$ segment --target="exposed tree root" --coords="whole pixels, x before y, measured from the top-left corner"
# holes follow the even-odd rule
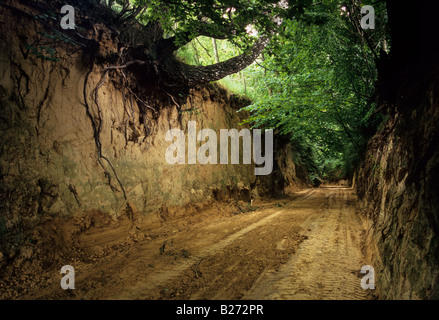
[[[122,183],[117,174],[116,170],[111,162],[102,152],[102,145],[100,139],[100,135],[102,131],[103,116],[98,97],[100,88],[105,84],[108,79],[109,72],[113,70],[120,72],[122,75],[122,90],[124,110],[128,117],[125,122],[125,133],[124,133],[126,145],[128,145],[129,138],[127,133],[128,129],[129,119],[131,119],[135,127],[136,120],[134,116],[133,97],[146,108],[152,110],[154,114],[157,114],[157,110],[150,106],[147,102],[142,99],[130,88],[128,79],[123,70],[135,63],[144,64],[144,61],[134,60],[121,65],[116,65],[108,66],[103,69],[103,73],[99,82],[93,91],[94,93],[94,102],[97,108],[97,119],[92,115],[90,107],[88,103],[87,94],[87,85],[89,76],[93,70],[93,65],[87,73],[84,82],[84,86],[83,90],[84,100],[87,115],[91,120],[98,157],[98,162],[103,169],[104,173],[108,180],[110,186],[113,191],[120,191],[111,183],[111,176],[101,160],[105,160],[113,173],[119,185],[125,200],[127,200],[126,193]],[[150,123],[147,123],[147,117],[145,111],[139,110],[142,116],[145,133],[145,137],[142,142],[144,142],[147,138],[151,139],[151,134],[152,132]],[[130,108],[129,112],[127,105],[127,95]],[[147,142],[149,148],[151,140]],[[128,94],[124,91],[127,90]]]
[[[126,192],[120,180],[114,167],[109,160],[109,159],[102,154],[102,145],[100,141],[100,134],[102,126],[102,120],[101,113],[98,103],[97,105],[98,109],[99,125],[97,125],[95,120],[91,113],[87,98],[87,84],[89,76],[93,70],[93,64],[90,69],[87,73],[85,77],[83,90],[84,102],[86,108],[86,112],[92,123],[93,130],[94,134],[94,138],[97,149],[98,157],[98,161],[101,167],[103,168],[105,176],[107,177],[110,186],[112,190],[118,190],[111,184],[111,176],[103,164],[101,160],[102,158],[107,162],[114,174],[116,179],[118,182],[123,194],[125,200],[127,200]],[[103,84],[102,79],[100,80],[100,87]],[[97,92],[95,96],[97,98]]]

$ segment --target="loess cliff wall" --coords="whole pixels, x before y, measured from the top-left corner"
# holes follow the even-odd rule
[[[84,216],[93,212],[99,212],[115,218],[128,213],[137,212],[145,219],[162,220],[181,214],[193,214],[216,201],[241,200],[246,202],[263,195],[274,195],[299,188],[304,183],[295,176],[295,167],[291,159],[291,146],[287,143],[276,142],[276,157],[273,174],[260,180],[254,174],[254,165],[169,165],[165,159],[165,152],[171,143],[164,140],[168,129],[181,129],[187,134],[188,121],[196,121],[198,130],[206,128],[216,130],[233,128],[240,129],[246,114],[236,112],[250,102],[229,93],[217,85],[191,89],[185,103],[174,93],[153,91],[160,88],[151,89],[149,100],[142,105],[109,73],[105,77],[104,66],[89,63],[88,51],[66,44],[56,44],[56,62],[34,55],[28,45],[38,38],[41,30],[31,17],[18,14],[0,6],[0,201],[0,263],[4,264],[18,255],[23,259],[30,259],[33,255],[25,248],[34,246],[29,233],[35,227],[53,219],[63,217]],[[98,49],[101,55],[115,54],[117,46],[102,30]],[[100,124],[99,142],[101,146],[101,157],[99,157],[92,120]]]
[[[369,143],[366,158],[358,173],[357,190],[360,199],[359,211],[373,221],[368,232],[370,243],[376,243],[379,254],[374,262],[376,271],[376,283],[382,299],[439,299],[439,291],[439,150],[438,146],[439,138],[439,84],[434,80],[425,91],[413,86],[411,91],[406,90],[407,100],[394,106],[397,111],[391,114],[387,123],[373,138]]]

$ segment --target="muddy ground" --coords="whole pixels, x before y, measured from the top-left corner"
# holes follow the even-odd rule
[[[53,232],[40,232],[39,238],[52,234],[52,238],[39,243],[53,243],[52,249],[48,251],[35,245],[33,256],[46,258],[26,261],[6,270],[0,282],[0,299],[15,299],[369,299],[374,298],[373,293],[364,291],[360,286],[362,266],[369,263],[371,252],[364,241],[366,232],[365,225],[355,211],[355,195],[352,189],[340,187],[323,187],[316,189],[308,189],[297,193],[293,196],[269,202],[254,203],[252,207],[247,204],[234,205],[216,203],[210,208],[195,215],[144,221],[140,217],[127,216],[121,219],[111,219],[98,213],[94,216],[61,223],[50,222],[44,228]],[[61,267],[68,264],[75,268],[75,290],[64,290],[60,287]],[[52,254],[54,263],[46,259]]]

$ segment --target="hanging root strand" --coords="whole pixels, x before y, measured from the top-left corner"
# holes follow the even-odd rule
[[[131,90],[127,77],[123,71],[125,69],[134,64],[144,65],[146,61],[134,60],[121,65],[114,65],[103,68],[103,72],[100,80],[93,91],[94,95],[94,102],[97,109],[97,113],[96,117],[93,116],[87,97],[87,86],[90,74],[93,72],[93,64],[87,73],[84,82],[83,94],[86,111],[87,116],[90,118],[92,124],[93,132],[98,158],[98,162],[103,169],[104,173],[108,180],[110,187],[113,191],[119,191],[112,183],[110,174],[104,165],[102,161],[103,160],[108,164],[123,194],[125,200],[127,200],[126,192],[122,183],[118,176],[115,168],[109,159],[102,154],[102,144],[100,140],[100,135],[102,131],[103,119],[103,114],[99,102],[99,91],[103,85],[107,82],[109,72],[114,70],[115,71],[122,74],[123,91],[122,89],[124,110],[127,114],[127,118],[124,123],[125,127],[125,137],[126,147],[128,144],[128,125],[130,118],[135,127],[134,109],[133,106],[133,97],[146,108],[150,109],[155,116],[157,114],[157,110],[150,105]],[[149,125],[147,125],[147,117],[145,111],[140,110],[143,121],[145,132],[145,137],[142,142],[145,142],[146,138],[150,138],[152,131]],[[130,110],[128,109],[127,102],[127,96],[125,89],[128,91]],[[150,140],[148,143],[148,149],[150,145]]]
[[[97,150],[98,158],[98,162],[103,169],[104,173],[107,178],[109,182],[110,188],[114,191],[118,191],[111,182],[111,176],[103,164],[101,160],[102,158],[107,162],[111,169],[122,191],[125,200],[127,200],[126,193],[122,183],[119,178],[115,169],[109,159],[102,154],[102,145],[100,139],[100,134],[102,127],[102,115],[97,98],[99,88],[104,84],[107,77],[107,72],[105,72],[98,85],[95,90],[95,101],[98,111],[99,124],[97,124],[93,116],[90,111],[90,107],[88,103],[87,94],[87,85],[89,76],[93,70],[93,65],[86,75],[84,82],[83,93],[87,116],[89,117],[91,121],[94,134],[94,138]]]

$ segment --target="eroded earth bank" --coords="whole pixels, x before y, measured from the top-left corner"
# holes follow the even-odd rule
[[[393,77],[380,79],[395,86],[391,90],[383,85],[379,110],[386,110],[389,118],[371,141],[353,182],[312,188],[306,169],[294,160],[295,146],[276,134],[274,169],[270,176],[254,176],[254,165],[234,165],[168,164],[165,159],[167,131],[176,128],[187,132],[189,121],[195,121],[198,128],[222,129],[249,128],[242,124],[247,114],[238,110],[249,104],[247,100],[232,94],[216,84],[175,89],[171,86],[152,85],[149,78],[138,74],[139,66],[108,63],[121,55],[115,31],[101,23],[82,24],[91,50],[61,40],[56,47],[56,59],[41,59],[28,44],[45,32],[44,25],[35,21],[38,10],[19,1],[6,1],[0,5],[0,201],[0,299],[393,299],[430,299],[439,297],[438,141],[438,92],[437,71],[424,58],[418,71],[399,69],[405,58],[396,56]],[[76,290],[62,290],[60,270],[63,265],[75,266]],[[376,290],[363,290],[360,285],[363,265],[375,266]],[[408,48],[416,36],[414,32],[406,39]],[[429,73],[427,78],[418,75],[419,69]]]

